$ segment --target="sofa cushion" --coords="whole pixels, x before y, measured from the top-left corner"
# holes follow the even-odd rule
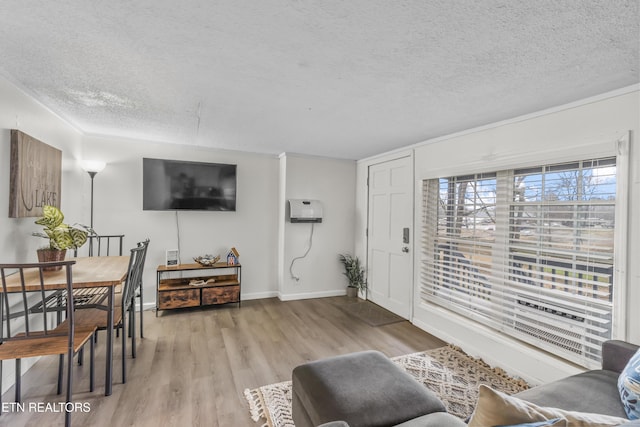
[[[555,418],[562,418],[567,420],[567,425],[574,427],[594,427],[617,426],[627,422],[627,418],[616,417],[599,414],[570,411],[549,407],[542,407],[506,394],[496,391],[482,384],[479,390],[479,400],[469,422],[469,427],[506,426],[514,424],[548,420]]]
[[[627,415],[630,419],[635,420],[640,419],[640,349],[635,354],[629,361],[619,376],[617,384],[622,402]]]
[[[602,348],[602,369],[614,371],[620,374],[628,362],[640,347],[640,346],[619,340],[608,340],[603,343]]]
[[[520,399],[525,400],[540,406],[554,407],[572,411],[598,413],[626,418],[626,414],[619,396],[617,385],[618,373],[607,370],[595,370],[589,371],[546,384],[534,387],[514,395]]]

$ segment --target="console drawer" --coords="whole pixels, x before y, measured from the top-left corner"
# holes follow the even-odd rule
[[[196,307],[200,305],[200,289],[189,289],[187,290],[163,291],[159,292],[159,301],[158,303],[159,309],[168,309],[190,307]]]
[[[239,301],[239,286],[223,286],[219,287],[203,288],[202,291],[202,305],[208,305],[221,304]]]

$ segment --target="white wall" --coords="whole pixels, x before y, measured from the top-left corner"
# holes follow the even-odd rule
[[[0,152],[2,164],[0,182],[7,183],[0,187],[0,209],[8,213],[10,128],[17,128],[63,151],[62,207],[68,221],[88,224],[90,220],[90,177],[80,168],[80,159],[105,160],[107,167],[96,175],[94,182],[94,226],[99,234],[125,234],[125,247],[129,248],[147,237],[151,239],[144,277],[146,307],[155,305],[155,268],[165,262],[165,250],[178,247],[178,226],[182,262],[189,262],[194,256],[210,253],[224,255],[232,245],[240,251],[243,268],[242,299],[280,296],[284,299],[305,298],[344,293],[345,284],[336,257],[339,252],[353,252],[354,224],[355,162],[322,158],[286,155],[280,159],[274,156],[93,136],[83,136],[71,126],[44,108],[9,82],[0,78],[0,123],[2,127]],[[238,164],[237,212],[179,212],[142,211],[142,157],[147,157]],[[321,200],[325,207],[325,221],[316,226],[313,248],[307,258],[296,262],[297,273],[302,279],[294,284],[288,275],[289,261],[306,249],[309,225],[284,223],[284,201],[289,198],[313,198]],[[38,228],[31,219],[12,219],[0,216],[0,257],[6,261],[35,261],[35,250],[43,242],[29,235]]]
[[[640,151],[637,140],[640,129],[640,91],[635,87],[578,103],[455,135],[440,138],[414,146],[415,154],[416,197],[415,201],[416,235],[421,231],[421,183],[423,179],[473,172],[490,171],[538,162],[551,162],[571,159],[586,154],[615,153],[615,141],[631,131],[629,211],[627,288],[622,300],[627,302],[627,335],[619,338],[640,344],[640,311],[634,308],[640,304],[640,267],[636,261],[640,258],[640,225],[637,219],[640,215]],[[530,347],[466,320],[448,311],[420,301],[419,294],[419,272],[415,270],[414,324],[447,341],[459,345],[468,352],[481,357],[490,363],[501,365],[516,374],[535,382],[545,382],[576,372],[577,368],[549,355],[533,351]],[[377,157],[358,162],[358,224],[366,223],[366,190],[362,185],[368,165],[376,163]],[[366,240],[359,226],[357,247],[360,252],[366,249]],[[420,248],[415,248],[415,269],[420,267]]]
[[[69,125],[36,102],[5,79],[0,77],[0,260],[7,263],[18,262],[37,262],[36,250],[40,247],[48,245],[45,240],[31,236],[32,232],[41,230],[41,227],[34,224],[35,218],[9,218],[10,129],[17,129],[41,141],[62,151],[62,173],[61,207],[65,216],[65,222],[72,223],[81,221],[82,188],[81,180],[84,173],[78,164],[81,139],[81,135]],[[14,383],[14,374],[13,361],[5,362],[3,373],[3,388],[0,392],[6,391]],[[23,372],[27,370],[36,360],[32,358],[23,362]]]
[[[155,269],[165,262],[165,250],[180,247],[182,262],[190,262],[192,257],[208,253],[224,255],[232,245],[239,250],[242,266],[242,299],[250,299],[279,296],[283,299],[292,299],[344,294],[346,285],[337,258],[338,252],[353,252],[354,230],[355,162],[311,157],[285,156],[280,159],[274,156],[83,135],[7,81],[0,78],[0,208],[5,214],[0,216],[0,259],[4,262],[36,261],[35,250],[44,242],[30,235],[39,228],[33,223],[34,218],[8,219],[10,129],[16,128],[63,151],[62,208],[68,222],[90,224],[90,177],[80,167],[80,160],[101,160],[107,163],[106,168],[96,175],[94,183],[94,226],[99,234],[125,234],[125,249],[148,237],[151,241],[144,275],[145,307],[155,307]],[[163,212],[142,210],[142,157],[238,164],[237,212]],[[308,226],[284,222],[284,201],[288,198],[312,198],[321,200],[325,208],[325,221],[317,225],[313,247],[307,258],[296,264],[297,273],[302,280],[294,285],[283,273],[285,263],[305,249]],[[13,384],[13,368],[8,363],[4,372],[4,391]],[[86,255],[87,247],[81,249],[80,255]]]
[[[151,241],[145,269],[145,307],[155,307],[155,268],[165,262],[165,250],[178,248],[178,225],[180,232],[181,262],[190,262],[194,256],[207,253],[224,255],[232,245],[239,250],[242,269],[242,299],[251,299],[278,296],[282,299],[309,298],[342,294],[346,291],[336,253],[353,251],[354,238],[353,223],[355,203],[355,162],[331,159],[293,155],[274,156],[146,142],[87,136],[83,140],[83,158],[107,161],[107,167],[94,178],[94,227],[99,234],[125,234],[125,247],[131,247],[148,236]],[[176,213],[172,211],[142,211],[142,161],[143,157],[238,164],[237,212],[179,212],[176,226]],[[310,224],[292,224],[284,221],[284,206],[287,198],[314,198],[324,202],[325,220],[314,227],[313,247],[306,258],[295,262],[294,270],[301,279],[297,282],[290,278],[289,269],[291,260],[305,252],[310,230]],[[88,197],[83,206],[84,216],[88,222],[90,206]],[[89,194],[89,182],[85,182],[85,192]]]
[[[238,249],[242,266],[242,299],[250,299],[277,296],[277,248],[278,186],[278,158],[274,156],[166,144],[98,137],[85,137],[83,143],[83,156],[88,159],[98,159],[107,162],[107,167],[94,178],[94,227],[99,234],[125,234],[125,248],[131,248],[139,241],[150,238],[144,278],[145,307],[155,307],[155,273],[157,266],[165,263],[165,250],[180,248],[181,263],[190,263],[195,256],[207,254],[220,255],[224,258],[231,246]],[[142,206],[142,161],[143,157],[168,159],[237,164],[237,203],[236,212],[190,211],[143,211]],[[90,205],[87,199],[83,209],[88,222]]]
[[[280,200],[281,254],[279,261],[280,274],[279,295],[281,299],[286,300],[338,295],[344,295],[346,291],[346,281],[342,274],[343,268],[338,259],[338,253],[353,253],[355,231],[355,181],[356,165],[354,161],[349,161],[284,154],[280,158],[281,184]],[[292,278],[290,272],[291,263],[294,258],[303,256],[308,248],[311,235],[311,224],[286,222],[284,212],[288,199],[318,199],[323,205],[324,217],[322,223],[314,224],[314,230],[311,249],[305,258],[296,260],[293,266],[293,274],[299,278],[299,282]]]
[[[35,218],[8,218],[9,207],[10,129],[17,129],[45,143],[62,151],[62,171],[61,208],[66,216],[65,222],[72,223],[80,221],[80,208],[82,199],[81,184],[82,171],[78,164],[81,139],[81,135],[69,125],[4,79],[0,77],[0,252],[0,258],[7,262],[37,261],[36,248],[46,245],[46,240],[30,236],[32,232],[42,228],[34,224]]]

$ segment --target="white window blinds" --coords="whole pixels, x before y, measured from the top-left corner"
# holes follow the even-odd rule
[[[614,231],[616,200],[616,158],[612,157],[483,174],[423,180],[423,229],[421,279],[422,300],[440,305],[524,341],[585,366],[595,366],[600,362],[601,343],[612,336]]]

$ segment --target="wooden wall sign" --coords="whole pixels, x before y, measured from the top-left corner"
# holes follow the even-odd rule
[[[62,164],[62,151],[48,145],[20,131],[11,129],[10,165],[9,218],[26,217],[36,217],[42,215],[42,206],[49,205],[60,207]]]

